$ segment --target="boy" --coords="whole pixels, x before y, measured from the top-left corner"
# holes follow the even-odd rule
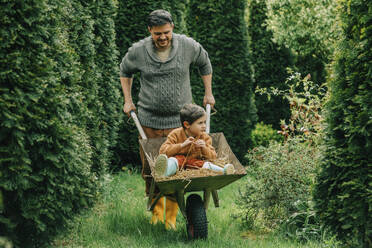
[[[175,129],[167,136],[167,140],[162,145],[159,151],[159,155],[155,163],[155,176],[170,176],[175,174],[179,169],[194,168],[205,168],[222,172],[225,174],[230,174],[234,173],[234,168],[232,164],[227,164],[222,168],[204,160],[208,160],[215,159],[217,155],[213,146],[211,137],[205,132],[206,128],[206,111],[201,107],[194,104],[187,104],[180,110],[180,118],[182,127]],[[175,229],[177,210],[178,212],[178,206],[176,202],[170,202],[170,206],[166,206],[166,229],[172,228]]]
[[[225,165],[223,169],[209,162],[205,162],[205,160],[216,159],[216,153],[212,143],[211,137],[205,132],[206,128],[206,111],[201,107],[194,104],[187,104],[180,110],[180,116],[182,127],[173,130],[167,137],[167,139],[160,148],[159,155],[155,164],[155,174],[158,176],[170,176],[176,173],[177,169],[196,168],[194,169],[205,168],[223,172],[225,174],[232,174],[234,169],[231,164]]]

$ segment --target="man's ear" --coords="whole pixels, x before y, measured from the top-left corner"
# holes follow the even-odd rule
[[[190,127],[190,125],[188,121],[184,121],[183,124],[183,125],[186,129]]]
[[[149,32],[151,32],[151,27],[149,26],[147,27]]]

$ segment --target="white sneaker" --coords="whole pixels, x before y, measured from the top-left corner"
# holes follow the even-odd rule
[[[160,177],[165,176],[165,175],[167,168],[167,161],[168,159],[166,155],[164,154],[160,154],[157,158],[155,164],[155,175]]]

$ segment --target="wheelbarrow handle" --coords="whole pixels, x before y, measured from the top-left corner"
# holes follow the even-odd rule
[[[206,123],[206,133],[209,134],[210,132],[210,120],[211,110],[211,106],[210,104],[206,104],[206,112],[207,116]]]
[[[136,113],[132,110],[130,113],[130,114],[134,121],[137,128],[142,139],[146,140],[147,138],[147,137],[137,117]]]

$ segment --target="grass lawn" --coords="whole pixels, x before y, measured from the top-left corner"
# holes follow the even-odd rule
[[[332,247],[318,242],[311,242],[304,244],[286,240],[280,236],[272,234],[257,234],[242,230],[239,221],[231,217],[239,212],[234,200],[238,197],[238,189],[247,177],[239,180],[219,190],[220,208],[215,208],[212,199],[207,212],[209,224],[208,228],[209,234],[207,240],[188,241],[185,227],[185,221],[180,212],[177,216],[177,231],[166,231],[164,225],[160,224],[154,226],[149,224],[151,213],[145,210],[147,199],[144,194],[144,182],[138,173],[122,172],[111,177],[100,199],[92,209],[87,210],[78,216],[68,224],[67,231],[59,235],[53,242],[51,247],[95,247],[99,248],[110,247],[181,247],[260,247],[284,248],[299,247]]]

